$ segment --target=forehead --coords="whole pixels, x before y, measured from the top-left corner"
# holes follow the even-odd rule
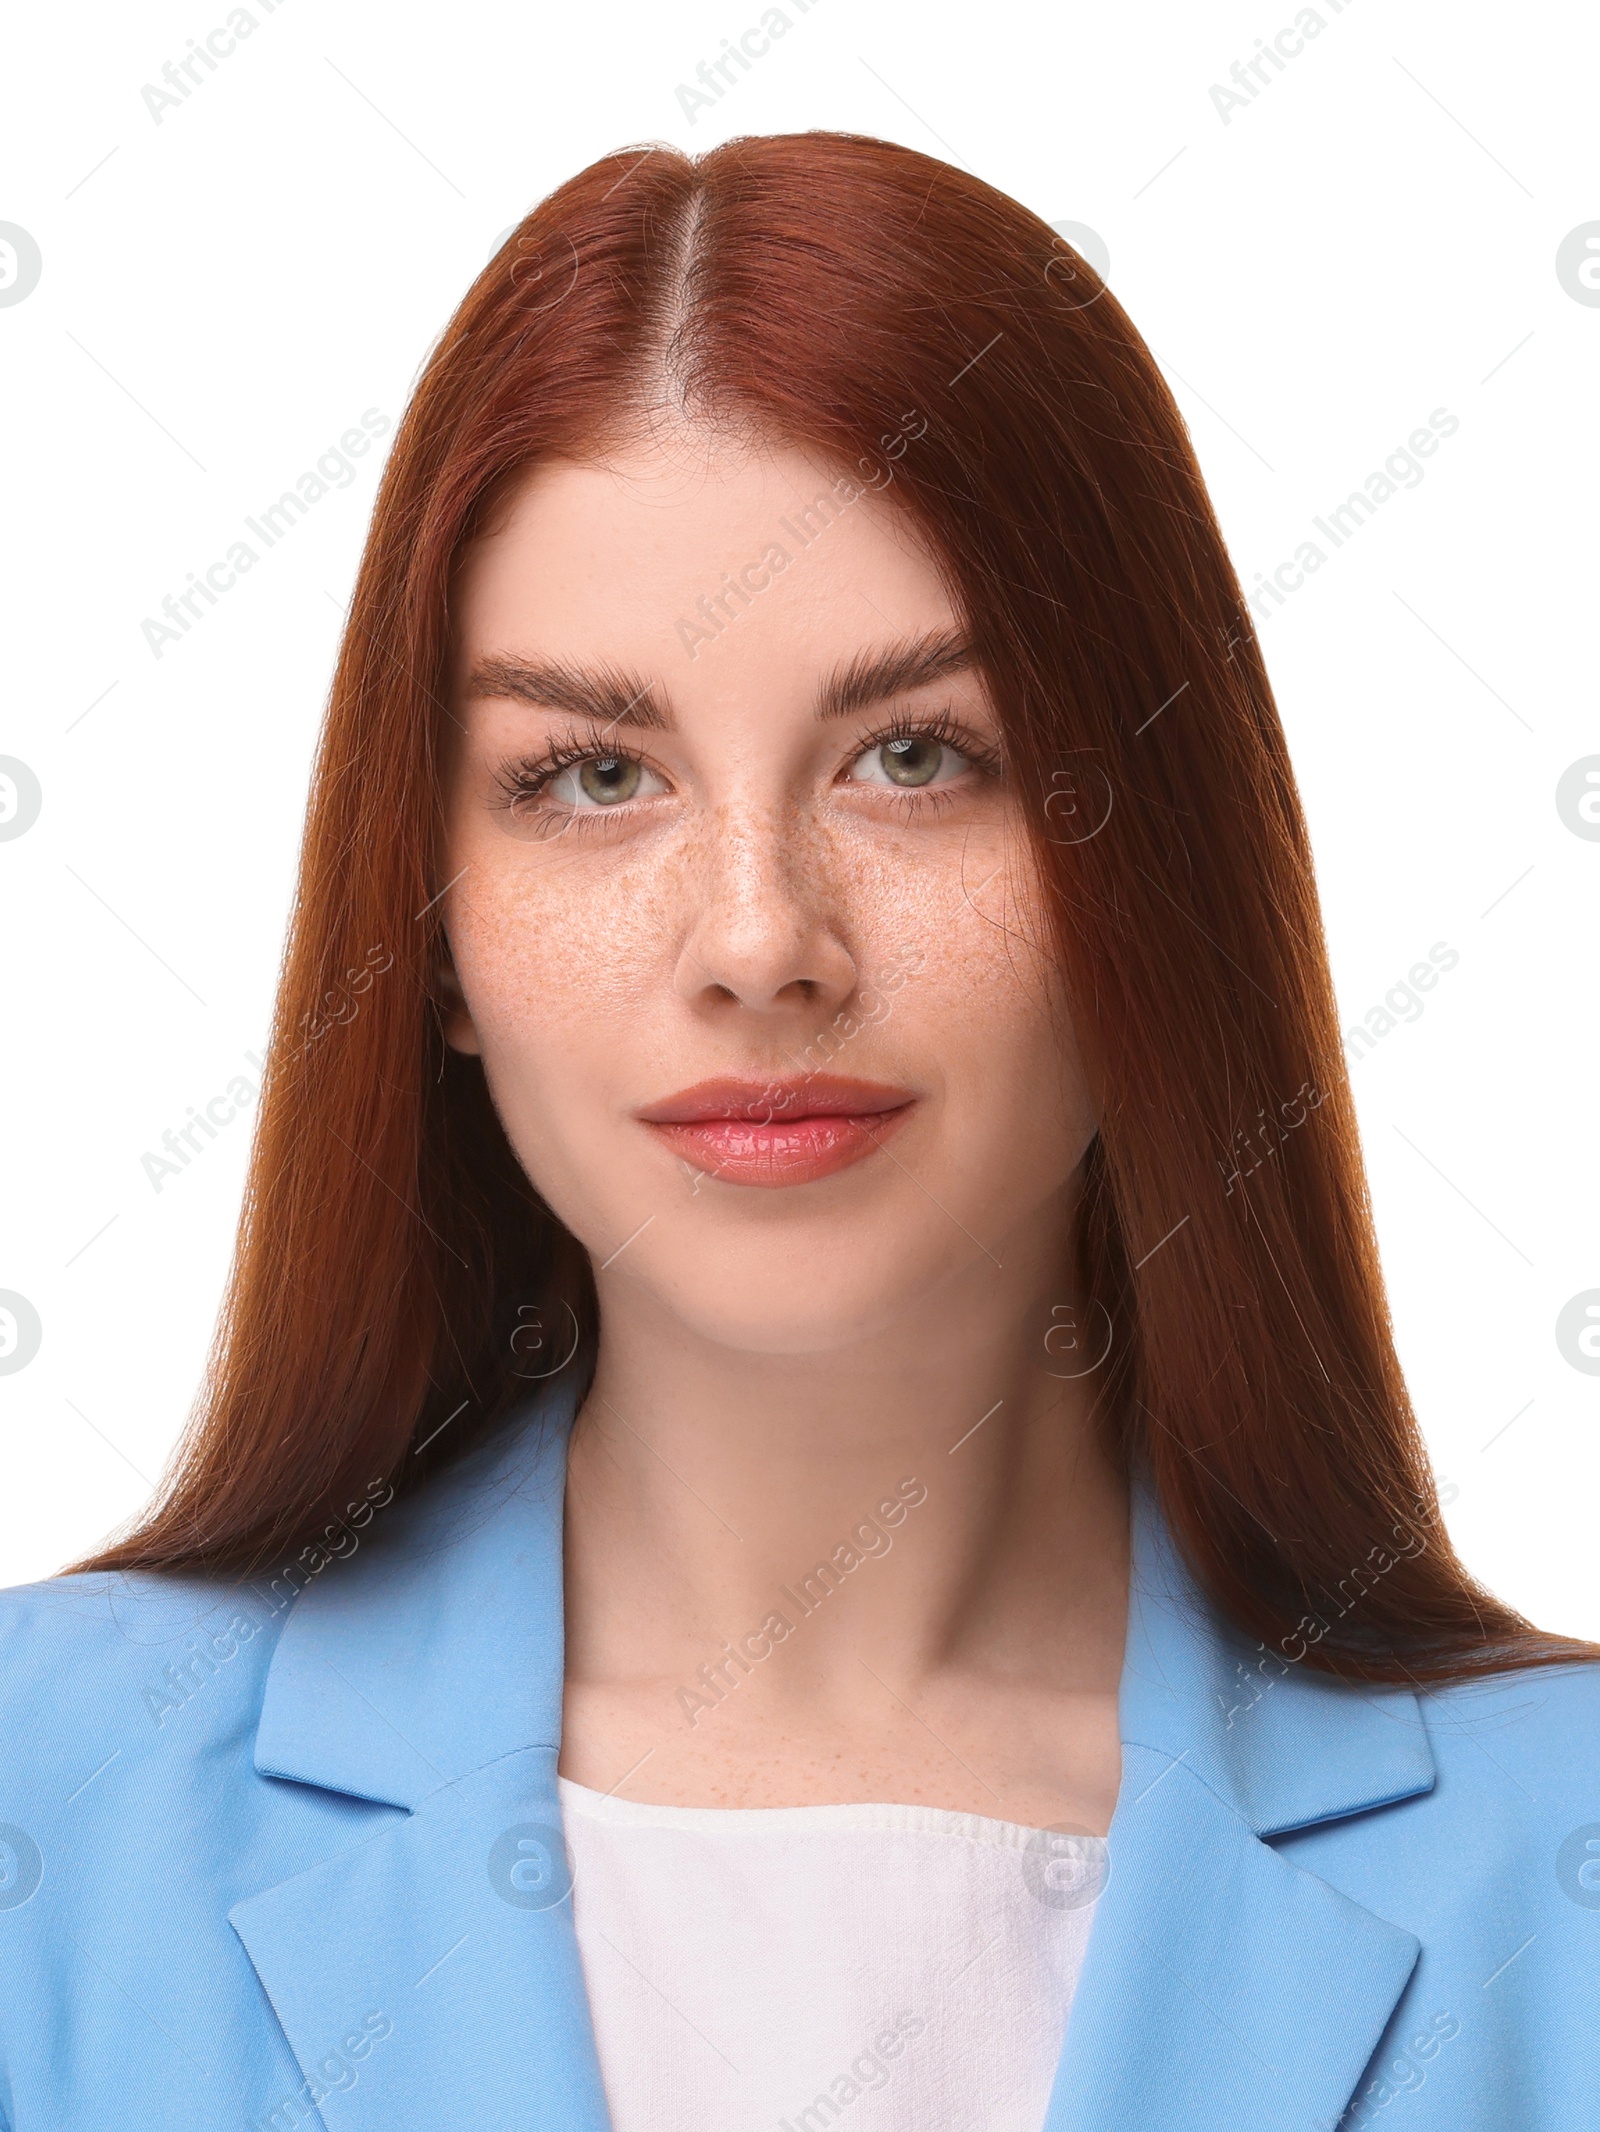
[[[890,495],[867,488],[842,467],[798,449],[733,443],[682,431],[595,464],[543,461],[503,501],[492,526],[464,560],[453,604],[458,678],[469,662],[498,651],[580,662],[603,660],[658,677],[673,695],[749,688],[779,675],[808,680],[860,646],[891,637],[954,625],[955,611],[935,563]]]

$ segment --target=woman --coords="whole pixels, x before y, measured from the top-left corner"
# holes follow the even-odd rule
[[[1115,299],[1042,223],[978,181],[895,145],[817,133],[606,157],[530,215],[475,285],[426,367],[389,463],[333,689],[234,1280],[202,1406],[167,1488],[137,1530],[58,1581],[7,1595],[0,1955],[7,2125],[731,2127],[1329,2127],[1381,2119],[1466,2132],[1600,2123],[1591,2023],[1600,1882],[1599,1701],[1591,1647],[1536,1631],[1474,1582],[1450,1549],[1388,1331],[1302,821],[1261,659],[1176,409]]]

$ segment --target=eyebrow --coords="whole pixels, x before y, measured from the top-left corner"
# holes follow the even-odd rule
[[[818,690],[816,716],[822,720],[844,718],[885,699],[957,674],[974,670],[977,664],[973,647],[962,632],[949,630],[902,641],[874,652],[863,653],[825,679]]]
[[[531,661],[499,654],[476,663],[467,680],[467,694],[472,697],[505,697],[595,720],[604,726],[627,725],[657,730],[672,730],[674,721],[649,684],[614,668],[585,669],[558,661]]]
[[[482,698],[504,697],[590,719],[603,726],[629,726],[662,731],[674,731],[676,722],[652,683],[612,667],[585,668],[558,661],[532,661],[512,655],[494,655],[474,664],[467,681],[467,695]],[[882,700],[977,668],[976,652],[963,632],[947,630],[906,639],[874,651],[862,652],[824,678],[817,691],[815,714],[822,721],[843,719]]]

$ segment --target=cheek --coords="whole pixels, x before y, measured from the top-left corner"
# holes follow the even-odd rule
[[[970,887],[957,884],[951,910],[920,918],[915,935],[919,964],[895,999],[895,1013],[903,1012],[908,1034],[938,1062],[939,1075],[951,1100],[952,1121],[970,1148],[986,1150],[984,1159],[1005,1159],[1005,1149],[1050,1166],[1059,1154],[1074,1163],[1095,1122],[1063,984],[1031,865],[1011,864],[980,888],[989,862]]]
[[[926,1086],[937,1098],[933,1135],[921,1148],[921,1178],[950,1210],[967,1209],[969,1227],[1001,1229],[1023,1205],[1056,1189],[1076,1168],[1098,1124],[1074,1030],[1036,865],[1023,833],[1009,824],[918,850],[915,864],[874,853],[853,886],[852,901],[869,918],[861,980],[867,995],[864,1032],[837,1062],[842,1070],[901,1072]]]
[[[522,853],[510,863],[477,866],[453,895],[449,926],[452,955],[472,1018],[487,1086],[503,1127],[525,1173],[570,1230],[593,1251],[633,1224],[629,1209],[638,1183],[618,1136],[617,1114],[656,1090],[648,1073],[661,1054],[662,998],[670,989],[668,891],[663,881],[605,879],[543,851],[534,865]],[[640,1058],[648,1076],[640,1086]]]
[[[542,852],[537,862],[477,864],[452,901],[449,930],[453,956],[493,1080],[498,1068],[535,1068],[567,1058],[580,1071],[622,1031],[659,1012],[659,992],[670,977],[673,892],[669,868],[610,874]]]

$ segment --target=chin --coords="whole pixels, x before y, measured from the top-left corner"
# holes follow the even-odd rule
[[[745,1235],[727,1252],[680,1251],[652,1264],[641,1258],[632,1275],[653,1292],[662,1313],[694,1338],[740,1353],[801,1356],[847,1350],[889,1330],[926,1305],[956,1267],[945,1254],[933,1260],[925,1238],[905,1237],[897,1244],[876,1236],[868,1247],[859,1237],[818,1252],[814,1238],[805,1249]]]
[[[832,1311],[809,1298],[805,1307],[786,1312],[773,1310],[770,1299],[751,1294],[746,1310],[738,1308],[738,1300],[718,1299],[717,1306],[701,1310],[686,1308],[681,1298],[670,1298],[673,1317],[686,1332],[700,1341],[733,1354],[804,1357],[848,1352],[882,1333],[915,1308],[920,1297],[886,1297],[864,1309],[859,1294]]]

